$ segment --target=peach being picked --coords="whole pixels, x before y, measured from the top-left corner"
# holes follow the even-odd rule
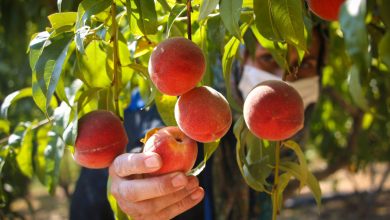
[[[284,140],[291,137],[303,128],[304,120],[304,108],[303,101],[299,93],[291,86],[283,81],[275,80],[268,80],[255,87],[248,95],[244,103],[243,111],[244,119],[249,130],[255,135],[260,138],[273,141],[277,141]]]
[[[78,132],[75,144],[75,151],[73,156],[76,162],[82,166],[89,168],[96,169],[105,168],[109,166],[116,156],[124,152],[128,141],[127,135],[121,120],[116,115],[109,111],[103,110],[97,110],[88,113],[80,118],[78,122]]]
[[[170,38],[160,43],[153,51],[149,60],[148,70],[152,81],[159,91],[167,95],[176,96],[184,94],[195,87],[201,80],[204,74],[206,66],[204,54],[200,48],[193,42],[183,37],[173,37],[175,38]]]
[[[232,122],[232,114],[228,103],[224,96],[213,88],[205,86],[195,88],[179,97],[175,106],[175,118],[179,127],[186,135],[195,140],[201,142],[212,142],[220,138],[226,134],[230,127]]]
[[[168,126],[170,127],[165,127],[159,130],[151,136],[146,142],[143,149],[143,152],[154,152],[160,155],[162,162],[162,167],[158,170],[149,174],[154,175],[159,175],[177,171],[180,171],[186,173],[194,166],[196,159],[198,151],[197,143],[184,134],[178,127],[172,126]]]

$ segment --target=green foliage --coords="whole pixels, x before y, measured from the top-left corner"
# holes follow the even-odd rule
[[[166,125],[175,125],[173,110],[177,97],[169,97],[158,92],[150,80],[147,66],[151,52],[158,43],[171,36],[187,36],[187,25],[192,27],[191,37],[204,51],[207,62],[207,70],[201,84],[225,88],[226,99],[239,117],[243,110],[235,98],[231,85],[231,75],[234,61],[240,59],[240,48],[244,43],[253,55],[257,41],[269,50],[279,65],[288,68],[288,50],[297,50],[301,60],[307,50],[311,27],[317,24],[327,28],[327,62],[322,75],[323,95],[315,111],[311,125],[311,137],[308,148],[313,147],[331,164],[362,166],[373,161],[388,161],[390,157],[390,148],[387,143],[390,136],[390,99],[387,94],[390,87],[389,69],[390,65],[390,33],[389,0],[359,1],[348,0],[342,8],[339,22],[318,21],[310,17],[310,13],[302,0],[201,0],[192,0],[191,24],[187,23],[187,8],[184,1],[146,0],[85,0],[80,3],[60,0],[49,5],[44,1],[1,1],[0,48],[0,76],[7,80],[0,82],[1,117],[0,124],[0,183],[6,182],[5,177],[20,175],[27,179],[37,177],[52,194],[58,184],[65,152],[71,152],[77,135],[77,119],[89,111],[106,108],[122,117],[130,101],[130,93],[138,88],[146,104],[145,108],[155,104]],[[237,163],[246,182],[253,189],[271,194],[277,208],[281,209],[282,193],[293,178],[298,179],[301,187],[307,185],[311,190],[318,204],[320,204],[321,191],[317,180],[308,170],[310,163],[306,162],[304,153],[298,144],[289,140],[278,144],[258,139],[246,129],[242,116],[238,118],[233,129],[237,140],[236,151]],[[219,142],[204,144],[205,159],[193,171],[193,175],[202,172],[208,160],[218,146]],[[295,153],[297,161],[285,160],[278,161],[278,147],[291,150]],[[110,202],[119,219],[124,217],[109,194]],[[273,174],[279,181],[276,188],[269,178]],[[27,58],[24,47],[29,49]],[[3,169],[8,166],[14,169]]]

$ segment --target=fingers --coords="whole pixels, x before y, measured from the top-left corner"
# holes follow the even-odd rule
[[[180,214],[195,206],[197,204],[203,199],[204,195],[204,189],[200,187],[199,187],[189,195],[182,200],[174,204],[159,212],[154,219],[171,219]],[[154,218],[149,218],[152,219]]]
[[[149,173],[158,170],[162,166],[162,162],[160,157],[158,154],[150,152],[146,152],[144,153],[126,153],[119,156],[115,159],[110,167],[110,173],[114,172],[117,176],[122,177],[131,176],[129,175],[138,174]]]
[[[182,189],[178,191],[164,196],[146,200],[138,202],[133,203],[129,203],[123,204],[127,207],[122,207],[134,214],[145,215],[150,215],[153,213],[157,213],[166,208],[174,204],[179,202],[185,198],[199,188],[199,183],[196,177],[191,177],[187,185]]]
[[[187,185],[189,180],[187,176],[180,172],[176,172],[174,173],[168,174],[156,177],[142,179],[124,180],[119,183],[114,185],[111,190],[114,195],[120,196],[125,198],[131,202],[136,202],[153,198],[164,196],[177,191],[183,188]]]

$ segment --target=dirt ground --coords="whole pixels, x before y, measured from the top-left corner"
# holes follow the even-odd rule
[[[301,194],[286,200],[284,207],[279,218],[279,220],[359,220],[386,220],[390,219],[390,177],[382,185],[381,191],[377,192],[384,175],[389,166],[386,164],[378,164],[374,166],[353,174],[345,170],[340,170],[326,180],[321,182],[321,188],[323,192],[322,208],[319,210],[307,189],[302,189]],[[31,186],[31,192],[29,198],[31,202],[33,215],[29,209],[27,203],[23,200],[18,200],[13,203],[12,209],[28,220],[59,220],[68,219],[68,212],[69,202],[62,189],[58,189],[54,197],[49,196],[45,188],[39,182],[34,182]]]

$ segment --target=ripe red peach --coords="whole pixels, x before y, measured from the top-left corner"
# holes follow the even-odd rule
[[[195,88],[179,97],[179,98],[175,106],[175,119],[180,129],[189,137],[197,141],[206,143],[214,141],[220,138],[226,134],[230,127],[232,122],[232,114],[228,102],[222,94],[210,87],[205,86]]]
[[[243,111],[244,119],[249,130],[255,135],[260,138],[273,141],[283,140],[291,137],[299,131],[303,127],[304,121],[304,108],[302,99],[298,92],[293,87],[282,81],[274,80],[270,80],[262,83],[255,87],[248,95],[244,103]]]
[[[321,0],[307,0],[308,5],[311,11],[319,17],[325,20],[332,21],[337,21],[338,19],[340,9],[341,5],[346,1],[344,0],[325,0],[327,1]]]
[[[146,142],[144,146],[143,152],[154,152],[160,155],[162,162],[162,167],[158,170],[147,175],[159,175],[177,171],[180,171],[186,173],[191,170],[195,163],[198,151],[197,145],[196,141],[192,140],[182,132],[179,128],[174,126],[166,127],[159,130],[150,137]]]
[[[119,117],[109,111],[101,110],[97,110],[88,113],[80,118],[78,122],[78,133],[76,139],[74,157],[75,161],[82,166],[89,168],[96,169],[105,168],[109,166],[116,156],[124,152],[128,141],[126,132]]]
[[[152,81],[159,91],[167,95],[176,96],[184,94],[195,87],[202,78],[204,74],[206,65],[204,55],[201,49],[193,42],[183,37],[175,37],[166,40],[158,44],[158,45],[153,51],[149,60],[148,70]]]

